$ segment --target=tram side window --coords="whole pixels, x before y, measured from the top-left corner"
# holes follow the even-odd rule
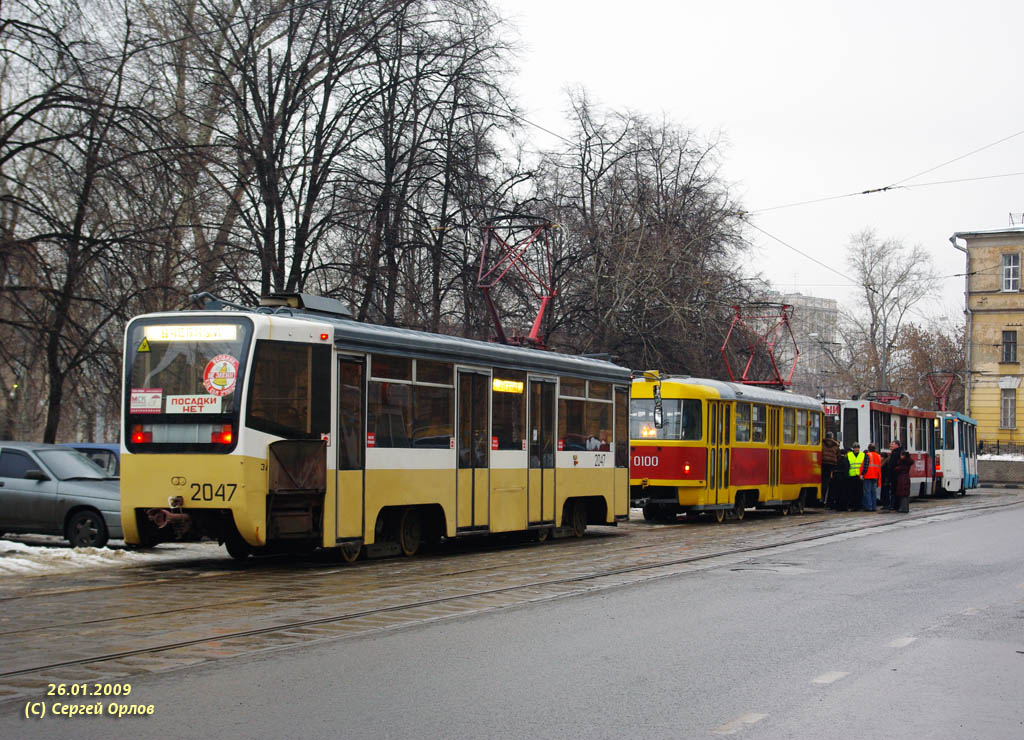
[[[583,398],[586,397],[586,381],[579,378],[561,377],[560,384],[559,395]]]
[[[594,451],[611,451],[611,417],[612,407],[610,403],[592,400],[587,400],[586,405],[586,449]]]
[[[744,403],[738,403],[736,406],[736,419],[735,442],[750,442],[751,420],[751,409],[750,404]]]
[[[497,439],[497,450],[512,450],[523,451],[526,437],[524,432],[525,412],[525,384],[526,378],[524,373],[502,370],[496,371],[492,383],[492,435]]]
[[[574,399],[560,398],[558,404],[558,431],[559,449],[566,451],[586,451],[585,420],[585,410],[586,402],[582,399]]]
[[[795,410],[791,408],[785,408],[783,411],[783,443],[788,444],[792,444],[796,441],[795,416]]]
[[[293,439],[318,438],[330,430],[330,347],[268,340],[258,340],[255,347],[247,420],[249,427],[275,435]]]
[[[954,421],[950,419],[945,420],[944,441],[944,448],[951,451],[955,446],[955,432]]]
[[[806,445],[808,442],[808,412],[805,410],[797,410],[797,444],[802,444]]]
[[[412,386],[404,384],[370,381],[368,393],[368,419],[367,434],[372,436],[373,442],[371,446],[382,448],[410,448],[410,422],[412,415]]]
[[[927,421],[923,419],[918,419],[916,423],[915,436],[915,450],[926,450],[925,441],[926,430],[929,425]]]
[[[810,412],[809,417],[809,424],[810,422],[809,433],[810,437],[809,442],[812,445],[818,445],[821,441],[821,414],[816,412]]]
[[[453,401],[454,389],[441,387],[413,385],[412,447],[423,449],[448,449],[453,435]]]
[[[766,433],[767,429],[767,407],[763,404],[752,404],[751,410],[752,442],[764,442],[767,437]]]
[[[371,376],[377,378],[412,381],[412,359],[404,357],[374,354],[371,361]]]

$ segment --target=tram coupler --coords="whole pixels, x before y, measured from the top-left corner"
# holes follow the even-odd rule
[[[147,511],[147,518],[161,530],[169,525],[174,525],[175,529],[182,533],[188,530],[191,525],[191,518],[188,513],[180,512],[173,512],[166,509],[159,509],[155,508]]]

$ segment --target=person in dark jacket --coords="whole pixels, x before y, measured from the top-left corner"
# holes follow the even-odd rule
[[[893,490],[895,482],[895,478],[893,474],[893,468],[900,458],[903,448],[900,442],[897,440],[891,443],[888,457],[884,460],[882,468],[881,495],[881,502],[882,508],[893,510],[897,507],[893,495]]]
[[[894,482],[893,493],[896,510],[905,513],[909,512],[909,501],[911,485],[910,474],[915,462],[908,452],[901,448],[898,460],[893,467]]]
[[[835,500],[836,494],[833,478],[839,461],[840,447],[832,432],[828,432],[822,446],[822,501],[824,506],[833,509],[839,508]]]

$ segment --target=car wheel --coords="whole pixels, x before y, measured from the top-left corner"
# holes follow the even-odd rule
[[[75,513],[70,519],[67,525],[66,536],[73,547],[95,547],[100,548],[105,546],[109,538],[108,531],[101,514],[94,511],[85,510]]]

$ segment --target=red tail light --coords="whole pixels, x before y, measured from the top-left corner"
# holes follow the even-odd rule
[[[145,431],[143,425],[134,425],[131,438],[133,443],[137,444],[152,443],[152,431]]]
[[[220,431],[213,431],[211,434],[211,443],[222,444],[231,444],[233,440],[233,433],[231,425],[224,425]]]

